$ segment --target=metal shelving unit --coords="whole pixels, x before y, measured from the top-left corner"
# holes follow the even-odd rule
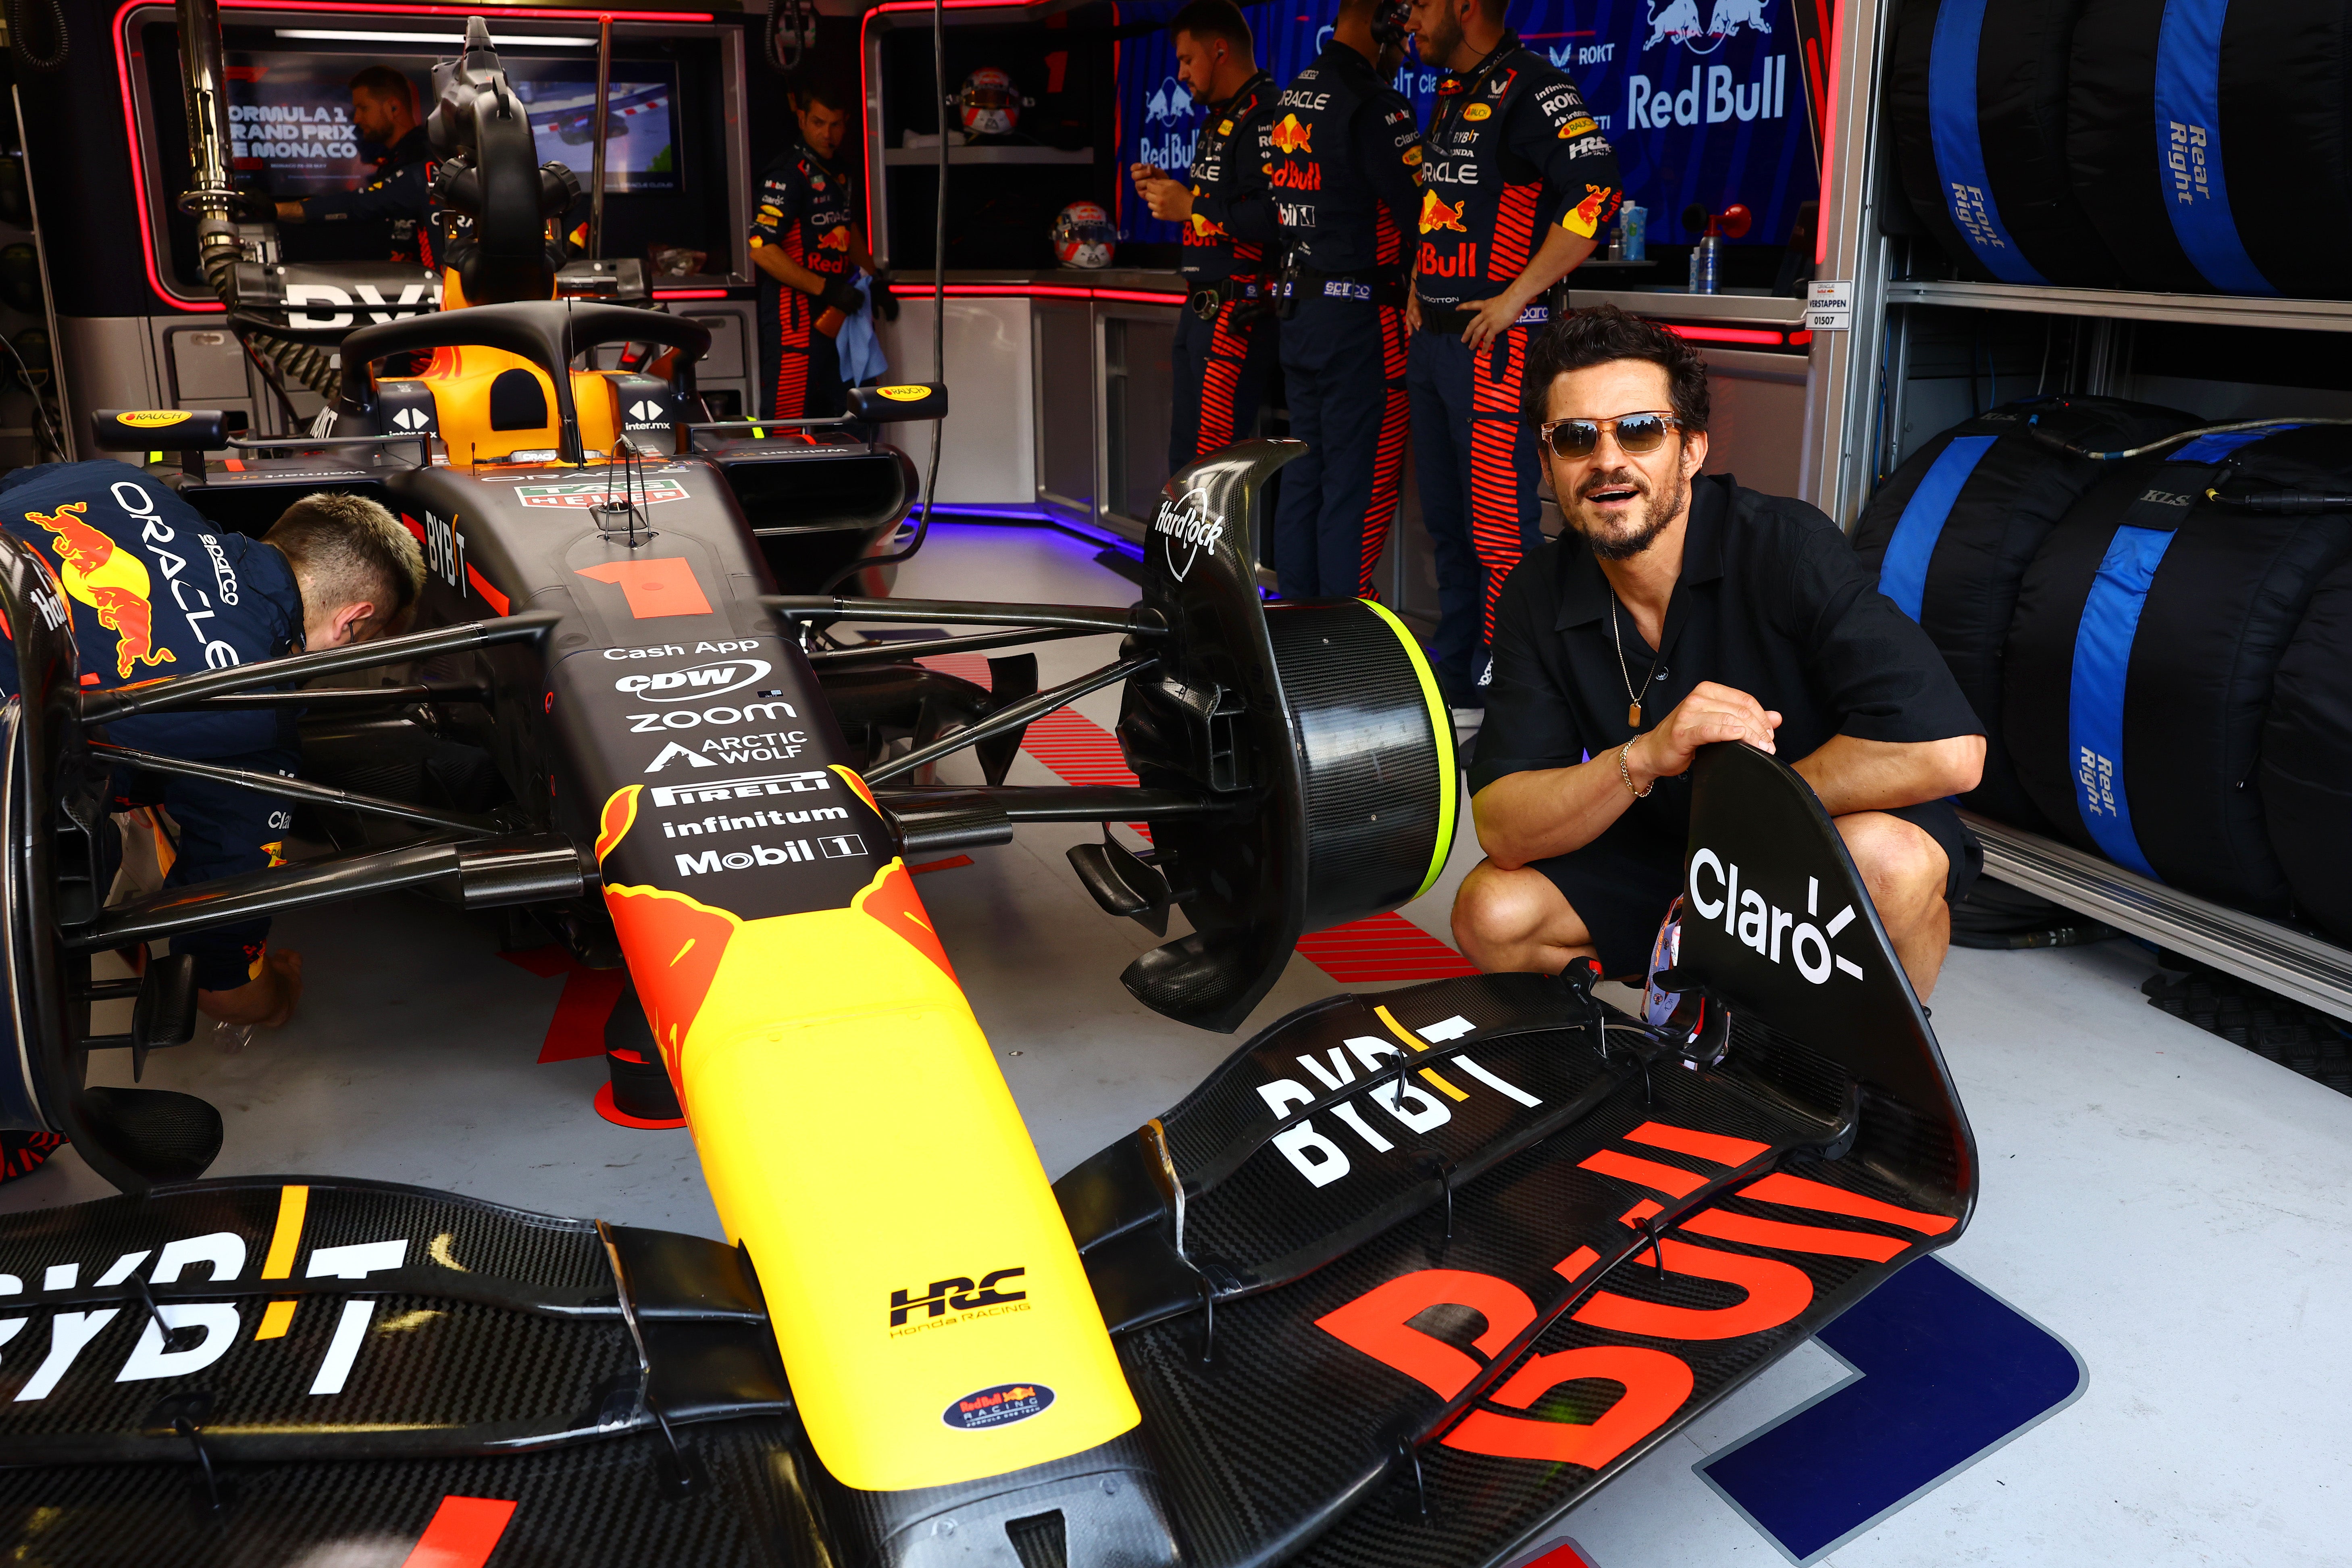
[[[2290,331],[2352,331],[2352,302],[2053,288],[1961,281],[1897,280],[1885,283],[1882,298],[1888,306],[1923,305],[2117,321],[2164,321]]]
[[[1882,87],[1893,45],[1894,0],[1853,0],[1840,15],[1840,46],[1830,66],[1831,110],[1822,192],[1823,248],[1816,277],[1843,283],[1852,300],[1852,329],[1813,332],[1807,393],[1804,495],[1850,530],[1866,504],[1883,468],[1891,468],[1914,377],[1915,327],[1962,310],[2034,319],[2072,318],[2080,325],[2082,353],[2070,363],[2071,384],[2048,389],[2128,395],[2128,347],[2136,323],[2333,333],[2352,331],[2352,302],[2053,288],[1900,278],[1905,244],[1886,234],[1882,211],[1904,201],[1889,145]],[[2352,951],[2298,931],[2179,891],[2066,845],[1971,816],[1969,824],[1985,845],[1987,871],[2003,880],[2338,1017],[2352,1019]],[[2334,342],[2314,342],[2315,357],[2336,358]]]

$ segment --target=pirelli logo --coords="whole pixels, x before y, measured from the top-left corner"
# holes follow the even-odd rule
[[[828,790],[831,786],[824,772],[814,771],[761,776],[737,780],[656,785],[650,790],[652,804],[656,809]]]

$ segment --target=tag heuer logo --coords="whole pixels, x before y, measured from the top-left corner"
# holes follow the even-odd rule
[[[523,505],[531,507],[585,508],[610,500],[618,505],[624,498],[622,490],[600,479],[519,486],[515,492]],[[639,482],[635,500],[646,505],[689,499],[689,492],[677,479],[647,478]]]

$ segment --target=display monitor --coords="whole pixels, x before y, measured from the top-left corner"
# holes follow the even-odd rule
[[[352,121],[349,83],[362,68],[387,64],[410,79],[421,111],[431,107],[430,57],[320,51],[233,53],[227,59],[233,165],[250,185],[278,200],[350,189],[371,174],[383,148],[362,141]],[[674,62],[615,61],[607,108],[605,189],[609,193],[675,193],[682,189],[677,118],[677,68]],[[592,167],[596,68],[593,60],[529,58],[508,56],[504,66],[531,120],[539,158],[570,166],[585,187]]]

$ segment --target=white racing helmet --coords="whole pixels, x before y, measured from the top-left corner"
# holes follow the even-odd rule
[[[1097,269],[1108,267],[1113,258],[1116,232],[1108,214],[1101,205],[1089,202],[1075,202],[1063,208],[1052,225],[1051,235],[1055,255],[1062,267]]]
[[[982,68],[971,72],[965,79],[957,97],[962,127],[968,136],[1004,135],[1013,132],[1026,100],[1017,91],[1008,72],[996,68]]]

